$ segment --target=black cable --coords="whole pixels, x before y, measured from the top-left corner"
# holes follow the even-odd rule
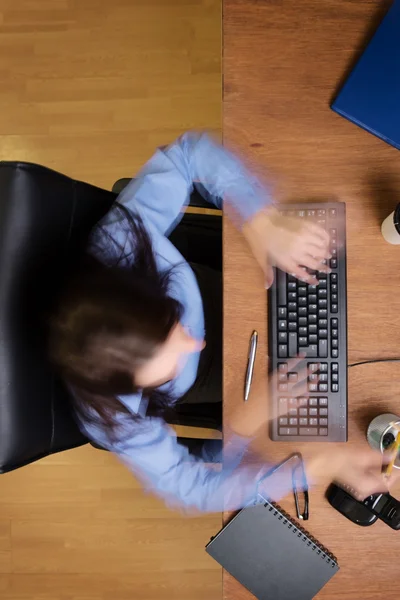
[[[394,362],[400,362],[400,358],[389,358],[385,359],[372,359],[358,362],[350,364],[348,364],[348,368],[354,367],[362,365],[377,363]]]

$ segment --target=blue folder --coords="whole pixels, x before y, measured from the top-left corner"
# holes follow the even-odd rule
[[[396,0],[389,10],[369,44],[333,103],[331,108],[344,117],[400,150],[400,0]]]

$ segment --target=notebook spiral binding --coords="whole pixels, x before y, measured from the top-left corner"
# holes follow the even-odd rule
[[[322,545],[305,529],[294,519],[276,503],[265,502],[264,505],[270,512],[274,511],[274,516],[278,516],[279,520],[283,520],[284,525],[288,524],[288,528],[291,529],[293,533],[298,533],[298,537],[303,537],[303,541],[307,542],[307,546],[310,547],[312,551],[317,551],[321,558],[334,568],[337,564],[337,558]]]

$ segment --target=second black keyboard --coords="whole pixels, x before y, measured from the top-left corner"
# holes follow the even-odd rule
[[[280,213],[305,219],[318,224],[329,233],[331,258],[328,262],[331,274],[307,270],[319,280],[318,286],[304,283],[293,276],[276,269],[274,283],[269,292],[268,308],[269,318],[269,352],[272,370],[277,371],[276,389],[272,390],[271,401],[275,404],[273,408],[280,416],[271,423],[271,439],[278,441],[288,441],[300,438],[304,441],[347,441],[347,295],[346,260],[345,203],[303,203],[295,205],[284,205]],[[290,370],[290,360],[300,354],[305,355],[308,395],[296,396],[297,369]]]

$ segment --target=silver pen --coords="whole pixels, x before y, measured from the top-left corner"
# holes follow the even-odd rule
[[[250,394],[250,390],[252,381],[257,348],[258,336],[257,331],[253,331],[250,341],[250,343],[248,359],[246,375],[245,384],[244,401],[246,402]]]

